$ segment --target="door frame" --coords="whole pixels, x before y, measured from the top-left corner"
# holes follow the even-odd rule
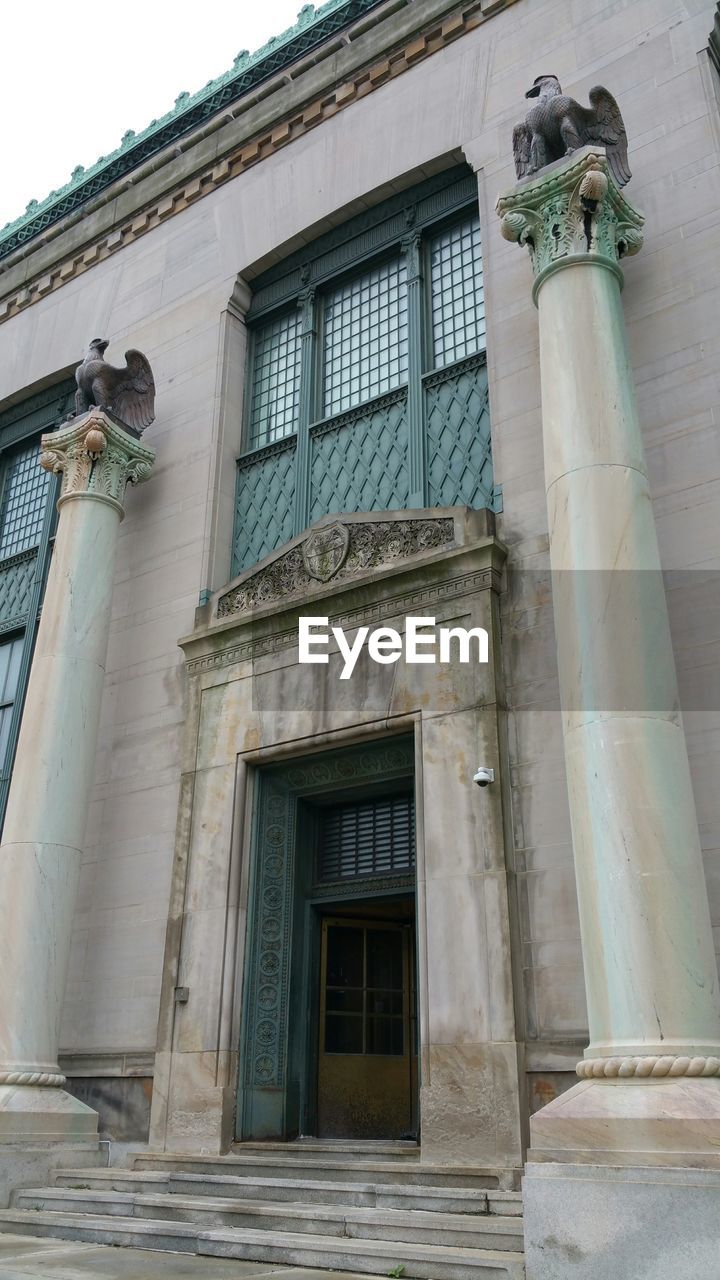
[[[318,992],[312,993],[313,973],[318,974],[320,908],[343,899],[396,896],[416,890],[418,837],[416,833],[416,872],[410,876],[378,876],[374,880],[327,886],[314,893],[312,869],[298,854],[299,846],[314,841],[312,800],[325,796],[341,798],[406,781],[414,791],[417,817],[417,789],[415,785],[415,741],[413,735],[389,735],[379,740],[266,766],[257,770],[251,831],[247,923],[243,971],[241,1025],[235,1140],[288,1140],[317,1130],[317,1035],[312,1040],[318,1017]],[[298,1020],[296,1010],[307,1011],[311,1016]],[[416,897],[416,940],[419,935]]]

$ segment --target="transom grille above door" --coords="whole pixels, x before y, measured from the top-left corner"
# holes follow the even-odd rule
[[[415,828],[413,795],[409,793],[337,805],[322,811],[317,874],[318,883],[412,872],[415,867]]]

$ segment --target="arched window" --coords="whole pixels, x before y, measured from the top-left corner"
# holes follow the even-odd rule
[[[244,450],[239,460],[233,572],[241,571],[328,513],[460,505],[497,508],[498,496],[493,480],[487,388],[481,242],[474,175],[464,167],[445,172],[352,219],[257,278],[248,317],[250,339],[245,401]]]

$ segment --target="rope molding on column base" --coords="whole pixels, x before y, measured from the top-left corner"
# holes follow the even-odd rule
[[[0,1085],[51,1087],[62,1088],[66,1082],[66,1078],[63,1074],[42,1072],[0,1072]]]
[[[640,1078],[687,1077],[706,1078],[720,1075],[720,1057],[693,1057],[668,1055],[668,1056],[620,1057],[584,1059],[576,1065],[576,1073],[581,1079],[604,1078]]]

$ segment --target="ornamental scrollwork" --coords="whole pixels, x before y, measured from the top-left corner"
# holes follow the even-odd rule
[[[611,267],[619,274],[618,261],[639,251],[642,245],[643,216],[628,202],[614,182],[603,149],[584,148],[573,160],[561,166],[542,171],[536,178],[523,180],[514,190],[498,199],[496,209],[501,219],[500,230],[504,238],[528,248],[536,280],[565,259],[593,259]]]
[[[70,498],[88,495],[105,500],[122,512],[122,504],[127,483],[141,483],[149,478],[155,458],[155,453],[121,428],[105,412],[93,410],[81,418],[42,437],[40,463],[45,470],[62,476],[60,503]]]
[[[218,604],[217,617],[222,618],[301,596],[318,585],[318,580],[340,582],[389,565],[418,553],[453,545],[454,523],[452,518],[444,517],[436,519],[348,522],[341,526],[348,533],[347,548],[337,559],[337,568],[321,579],[305,552],[305,546],[317,535],[310,533],[305,541],[282,554],[265,567],[253,573],[237,586],[221,597]]]

